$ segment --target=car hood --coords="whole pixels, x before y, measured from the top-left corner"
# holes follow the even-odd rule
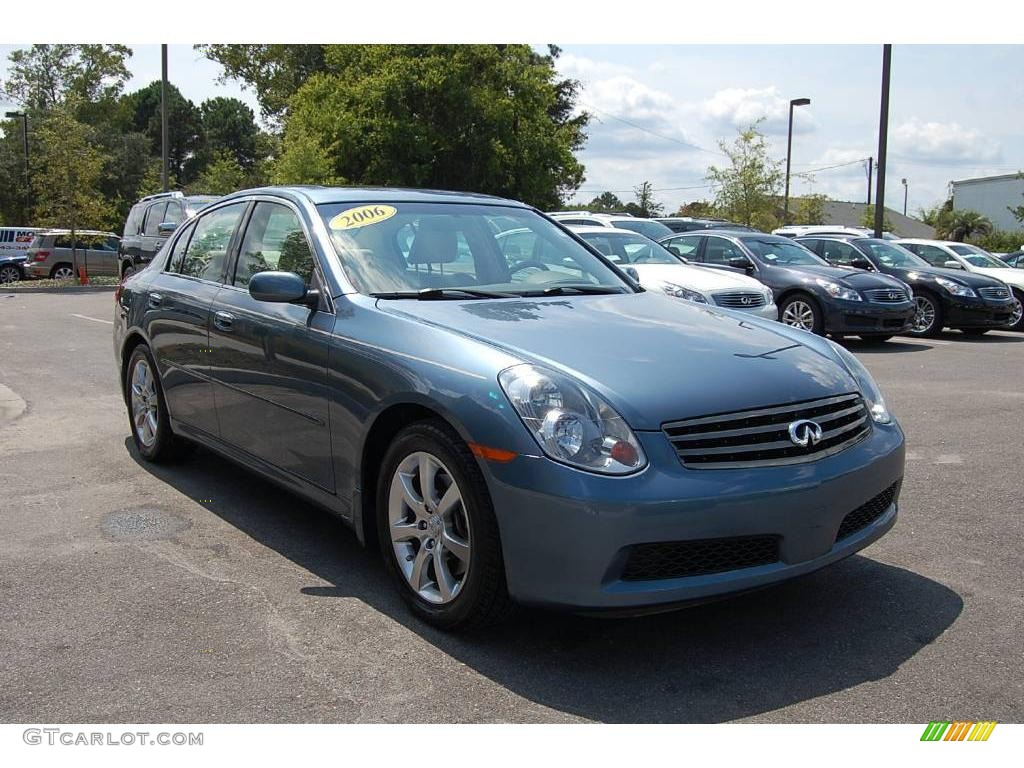
[[[997,285],[1001,282],[987,275],[960,270],[928,266],[929,267],[897,268],[890,268],[896,271],[909,281],[913,282],[918,279],[933,280],[938,277],[956,280],[972,288],[989,287]],[[996,269],[992,272],[1002,272],[1003,270]]]
[[[996,279],[1019,288],[1024,288],[1024,271],[1016,270],[1012,268],[987,268],[975,267],[970,271],[974,274],[979,274]]]
[[[607,399],[635,430],[657,430],[663,422],[711,414],[789,403],[856,391],[855,381],[833,355],[826,340],[778,323],[684,301],[651,291],[636,294],[460,301],[380,301],[377,306],[383,311],[410,317],[501,349],[523,361],[558,369],[589,385]]]
[[[684,287],[703,292],[726,290],[749,290],[763,293],[767,288],[753,278],[735,273],[687,264],[641,264],[629,265],[636,269],[642,285],[657,288],[656,282],[661,281],[674,283]]]
[[[808,278],[821,277],[854,289],[884,288],[899,287],[899,282],[889,276],[856,269],[821,265],[807,265],[809,266],[780,267],[791,271],[796,274],[804,273]]]

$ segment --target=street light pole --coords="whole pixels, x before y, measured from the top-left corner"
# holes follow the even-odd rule
[[[789,224],[789,194],[790,188],[791,156],[793,125],[793,111],[795,106],[804,106],[810,104],[810,98],[798,98],[790,101],[789,106],[789,117],[787,143],[786,170],[785,179],[784,207],[783,224]]]
[[[162,69],[161,92],[161,137],[162,159],[162,192],[169,192],[168,168],[169,154],[169,126],[167,96],[168,74],[168,65],[167,44],[161,44],[161,65]]]
[[[908,188],[907,178],[903,178],[902,183],[904,190],[904,198],[903,215],[906,216],[907,214]]]
[[[891,54],[891,44],[884,44],[883,49],[879,136],[877,171],[877,187],[874,214],[874,238],[881,238],[884,226],[885,184],[890,86]]]
[[[25,158],[25,191],[23,197],[23,207],[22,211],[23,225],[28,225],[28,203],[31,194],[30,187],[30,169],[29,150],[27,112],[10,111],[5,113],[5,117],[10,119],[19,118],[23,121],[23,142]]]

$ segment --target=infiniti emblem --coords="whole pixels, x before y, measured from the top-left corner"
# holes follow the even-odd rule
[[[812,447],[821,441],[823,434],[821,426],[814,421],[806,420],[798,420],[789,424],[788,428],[788,432],[791,442],[800,447]]]
[[[749,296],[743,296],[741,299],[741,303],[744,305],[749,305],[752,303],[753,299]]]
[[[888,297],[889,300],[897,300],[901,297],[899,293],[895,292],[889,292]]]

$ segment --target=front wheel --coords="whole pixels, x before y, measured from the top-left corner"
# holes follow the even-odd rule
[[[0,268],[0,284],[4,284],[16,282],[21,279],[21,272],[16,266],[10,265],[5,265]]]
[[[916,312],[911,329],[907,331],[908,335],[918,337],[932,337],[940,333],[943,327],[941,304],[930,294],[920,293],[915,295]]]
[[[60,280],[74,279],[74,270],[71,264],[62,263],[62,264],[55,265],[50,274],[51,279]]]
[[[1014,301],[1013,313],[1007,326],[1007,330],[1018,331],[1024,331],[1024,292],[1014,290],[1012,297]]]
[[[507,591],[501,547],[493,507],[482,473],[467,446],[444,421],[433,420],[412,424],[397,435],[381,465],[377,493],[378,536],[387,568],[407,603],[419,617],[443,629],[466,628],[498,623],[513,607]]]
[[[812,332],[818,335],[824,335],[824,321],[823,314],[817,303],[809,296],[799,294],[785,299],[779,309],[781,322],[789,326]]]

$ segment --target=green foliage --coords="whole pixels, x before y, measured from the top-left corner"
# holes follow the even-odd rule
[[[344,178],[336,175],[332,158],[318,140],[300,125],[295,125],[286,134],[283,141],[283,148],[279,158],[271,164],[271,181],[275,184],[312,184],[335,185],[346,183]]]
[[[103,195],[100,186],[105,159],[93,142],[93,129],[77,120],[68,108],[60,107],[54,109],[36,127],[36,150],[33,156],[32,183],[35,205],[32,223],[37,226],[60,227],[75,229],[105,229],[114,225],[112,207]]]
[[[994,228],[991,220],[978,212],[971,210],[964,209],[951,211],[948,222],[948,231],[944,238],[956,241],[964,241],[973,236],[984,236],[990,234]]]
[[[245,171],[238,162],[233,154],[226,150],[222,150],[214,155],[201,174],[189,187],[189,191],[197,193],[216,195],[224,195],[247,187],[247,179]]]
[[[325,48],[325,71],[311,76],[291,99],[285,129],[285,154],[289,153],[291,134],[296,130],[329,156],[332,174],[356,183],[451,189],[489,193],[524,200],[545,209],[558,206],[583,181],[583,170],[573,153],[582,146],[587,115],[572,115],[577,86],[573,81],[558,81],[553,56],[539,56],[526,45],[339,45]]]
[[[821,225],[826,223],[825,218],[825,204],[830,199],[827,195],[821,194],[810,194],[799,199],[796,213],[794,223],[802,225]]]
[[[195,178],[201,170],[196,158],[204,142],[202,115],[200,111],[190,100],[186,99],[174,85],[169,83],[167,90],[168,112],[169,171],[185,184]],[[153,156],[160,159],[162,148],[161,108],[161,81],[155,81],[149,85],[124,97],[121,106],[122,115],[130,130],[142,133],[149,137]]]
[[[664,205],[654,201],[652,184],[648,181],[644,181],[638,186],[634,190],[637,211],[634,215],[646,218],[661,216],[664,212]]]
[[[131,55],[131,50],[123,45],[85,44],[35,44],[26,49],[16,49],[9,54],[8,76],[1,90],[9,100],[23,108],[38,112],[44,112],[71,101],[88,112],[87,106],[104,105],[117,98],[130,75],[125,62]]]
[[[593,212],[604,212],[609,213],[622,211],[624,207],[624,203],[613,192],[602,192],[583,208]]]
[[[243,102],[235,98],[217,97],[205,101],[199,106],[203,130],[205,137],[205,151],[211,159],[219,154],[228,153],[233,157],[237,165],[244,169],[252,168],[257,159],[257,137],[259,133],[252,110]]]
[[[969,241],[988,251],[995,253],[1006,253],[1015,251],[1024,246],[1024,230],[1010,231],[994,230],[986,235],[972,235]]]
[[[875,205],[867,205],[863,210],[860,221],[860,226],[874,230],[875,224]],[[883,231],[893,231],[894,227],[886,212],[883,216]]]
[[[776,207],[783,180],[782,163],[771,158],[765,137],[757,129],[760,120],[740,132],[732,145],[720,140],[719,145],[730,161],[730,165],[722,168],[711,166],[708,170],[707,179],[715,185],[715,206],[721,215],[733,221],[768,231],[778,226]]]
[[[696,218],[715,217],[719,216],[717,210],[712,202],[704,200],[698,200],[680,206],[673,216],[679,216]]]

